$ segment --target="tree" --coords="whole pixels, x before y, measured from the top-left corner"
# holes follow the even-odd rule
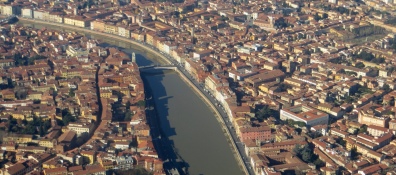
[[[23,134],[36,134],[37,131],[36,126],[32,125],[34,124],[28,123],[24,129],[22,131]]]
[[[285,28],[289,25],[288,24],[283,17],[281,17],[275,21],[274,25],[278,28]]]
[[[317,159],[312,163],[316,165],[316,167],[324,167],[325,165],[325,163],[321,160],[319,158]]]
[[[304,149],[302,153],[301,154],[302,160],[306,162],[311,162],[311,159],[313,154],[310,148],[309,147],[305,147],[307,150]]]
[[[319,21],[321,18],[318,14],[317,12],[314,16],[314,19],[317,21]]]
[[[337,144],[338,143],[343,146],[345,147],[346,145],[346,141],[344,139],[340,138],[337,140]]]
[[[358,154],[357,149],[356,147],[353,147],[350,152],[351,153],[350,157],[351,155],[351,160],[356,160],[358,158]]]
[[[255,117],[257,120],[262,121],[264,120],[262,119],[266,119],[273,115],[273,110],[271,108],[270,109],[268,105],[265,105],[265,106],[256,112]]]
[[[69,91],[69,96],[71,97],[75,97],[75,94],[74,89],[70,88]]]
[[[322,16],[323,19],[327,19],[328,18],[328,14],[326,13],[325,12]]]
[[[11,78],[7,78],[7,84],[8,88],[14,88],[15,86],[15,85],[12,79]]]
[[[125,112],[124,121],[129,121],[127,122],[131,121],[133,114],[130,110],[128,110]]]
[[[145,104],[145,100],[140,100],[137,102],[137,106],[140,107],[145,107],[146,103]]]
[[[391,90],[389,85],[387,84],[383,85],[383,87],[381,89],[388,92]]]
[[[269,13],[269,12],[273,11],[272,7],[268,6],[269,7],[265,7],[264,10],[265,13]]]
[[[70,113],[69,109],[63,109],[62,112],[62,121],[63,125],[67,126],[69,122],[73,122],[76,121],[76,117],[75,117]]]
[[[304,161],[310,163],[312,163],[313,152],[309,145],[304,145],[302,148],[301,145],[297,144],[294,148],[293,150],[299,158],[300,158]]]
[[[39,133],[40,137],[42,137],[46,134],[43,126],[41,125],[39,128]]]
[[[350,96],[346,96],[345,100],[343,101],[346,103],[350,104],[354,102],[354,99],[351,97]]]
[[[365,65],[361,62],[359,62],[355,64],[356,69],[357,68],[360,68],[361,69],[365,67]]]
[[[222,21],[228,21],[229,19],[229,18],[224,16],[223,14],[220,19]]]
[[[71,115],[67,115],[63,117],[62,120],[63,124],[66,126],[71,122],[75,122],[76,120],[77,119],[73,116]]]
[[[292,87],[292,86],[288,84],[282,83],[280,83],[279,86],[280,91],[282,92],[287,91],[287,89],[293,88]]]
[[[358,133],[363,133],[367,132],[367,125],[363,125],[359,130]]]

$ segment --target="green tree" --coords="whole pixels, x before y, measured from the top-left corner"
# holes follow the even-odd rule
[[[389,85],[388,84],[384,84],[382,88],[381,89],[388,92],[392,90],[391,89]]]
[[[145,107],[146,103],[145,104],[145,100],[140,100],[137,102],[137,106],[140,107]]]
[[[280,83],[279,86],[280,91],[282,92],[287,91],[287,89],[293,88],[292,87],[292,86],[288,84],[282,83]]]
[[[133,114],[130,110],[128,110],[125,112],[124,121],[129,121],[127,122],[131,121]]]
[[[316,165],[316,167],[324,167],[325,165],[325,163],[321,160],[319,158],[317,159],[312,163]]]
[[[306,145],[302,146],[298,144],[294,147],[294,149],[293,150],[299,158],[300,158],[304,161],[310,163],[312,163],[313,152],[309,145]]]
[[[317,12],[314,16],[314,18],[317,22],[318,21],[322,19],[318,14]]]
[[[71,122],[75,122],[76,120],[76,118],[72,115],[67,115],[63,117],[62,120],[63,124],[66,126]]]
[[[359,62],[355,64],[356,69],[357,68],[360,68],[361,69],[365,67],[365,65],[361,62]]]
[[[37,132],[36,126],[32,125],[34,124],[28,123],[24,129],[22,131],[23,134],[36,134]]]
[[[70,109],[63,109],[62,112],[62,124],[66,126],[70,123],[68,122],[74,122],[76,121],[76,117],[71,114],[69,110]]]
[[[326,13],[324,13],[322,17],[323,19],[327,19],[328,18],[328,14]]]
[[[39,133],[40,137],[43,137],[46,133],[44,129],[44,126],[41,125],[39,128]]]
[[[354,99],[351,97],[350,96],[346,96],[344,102],[350,104],[354,102]]]
[[[358,153],[356,147],[353,147],[350,152],[351,152],[351,156],[350,154],[351,157],[351,160],[357,160],[358,158]]]
[[[364,125],[360,128],[359,129],[358,133],[363,133],[367,132],[367,125]]]
[[[74,89],[70,88],[69,91],[69,96],[71,97],[75,97],[75,94]]]
[[[7,87],[10,88],[14,88],[15,86],[15,85],[12,79],[11,78],[7,78]]]
[[[274,112],[273,111],[268,105],[265,105],[265,106],[256,112],[255,117],[257,120],[262,121],[265,119],[266,119],[272,116]]]

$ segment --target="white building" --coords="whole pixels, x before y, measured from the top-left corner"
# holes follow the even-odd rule
[[[94,126],[92,123],[77,123],[71,122],[70,124],[69,122],[68,129],[72,130],[76,132],[77,136],[79,136],[84,133],[90,134],[93,130]]]
[[[32,8],[23,8],[21,11],[21,13],[22,17],[29,18],[34,18],[34,17],[33,13],[34,15],[33,10]]]
[[[118,156],[115,161],[116,161],[117,164],[116,169],[126,170],[134,168],[133,167],[133,161],[134,163],[132,156],[128,155],[121,155],[123,156]]]
[[[296,121],[304,122],[307,126],[326,125],[328,124],[329,116],[329,115],[323,112],[319,111],[304,104],[300,104],[302,105],[298,105],[282,109],[280,112],[280,116],[281,120],[285,120],[290,119]]]
[[[8,5],[1,5],[0,7],[0,11],[2,15],[11,15],[16,14],[16,8],[14,6]]]
[[[35,19],[38,19],[42,20],[44,15],[43,16],[43,11],[39,10],[36,9],[35,11],[34,9],[33,16]]]
[[[125,150],[129,148],[130,142],[122,141],[115,141],[115,147],[116,149]]]

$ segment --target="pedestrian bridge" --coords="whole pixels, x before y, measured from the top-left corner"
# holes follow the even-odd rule
[[[176,70],[177,68],[177,66],[171,64],[165,65],[157,65],[153,64],[151,65],[143,66],[139,66],[139,71],[141,72],[155,70]]]

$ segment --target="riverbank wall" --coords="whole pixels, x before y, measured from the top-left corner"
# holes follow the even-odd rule
[[[238,161],[239,165],[245,174],[249,174],[247,168],[244,163],[241,154],[238,150],[237,146],[235,142],[236,142],[231,135],[230,131],[226,125],[224,120],[219,112],[214,105],[203,93],[203,92],[194,85],[178,68],[174,70],[179,74],[183,81],[187,83],[201,98],[215,113],[216,118],[225,133],[230,144],[232,149],[233,149],[234,155]],[[166,57],[150,47],[130,39],[115,35],[92,30],[68,25],[58,23],[54,23],[43,21],[24,18],[18,18],[22,22],[26,22],[39,24],[48,25],[59,27],[63,29],[67,29],[80,32],[93,34],[102,36],[112,38],[135,45],[143,49],[160,58],[168,64],[172,64]]]

